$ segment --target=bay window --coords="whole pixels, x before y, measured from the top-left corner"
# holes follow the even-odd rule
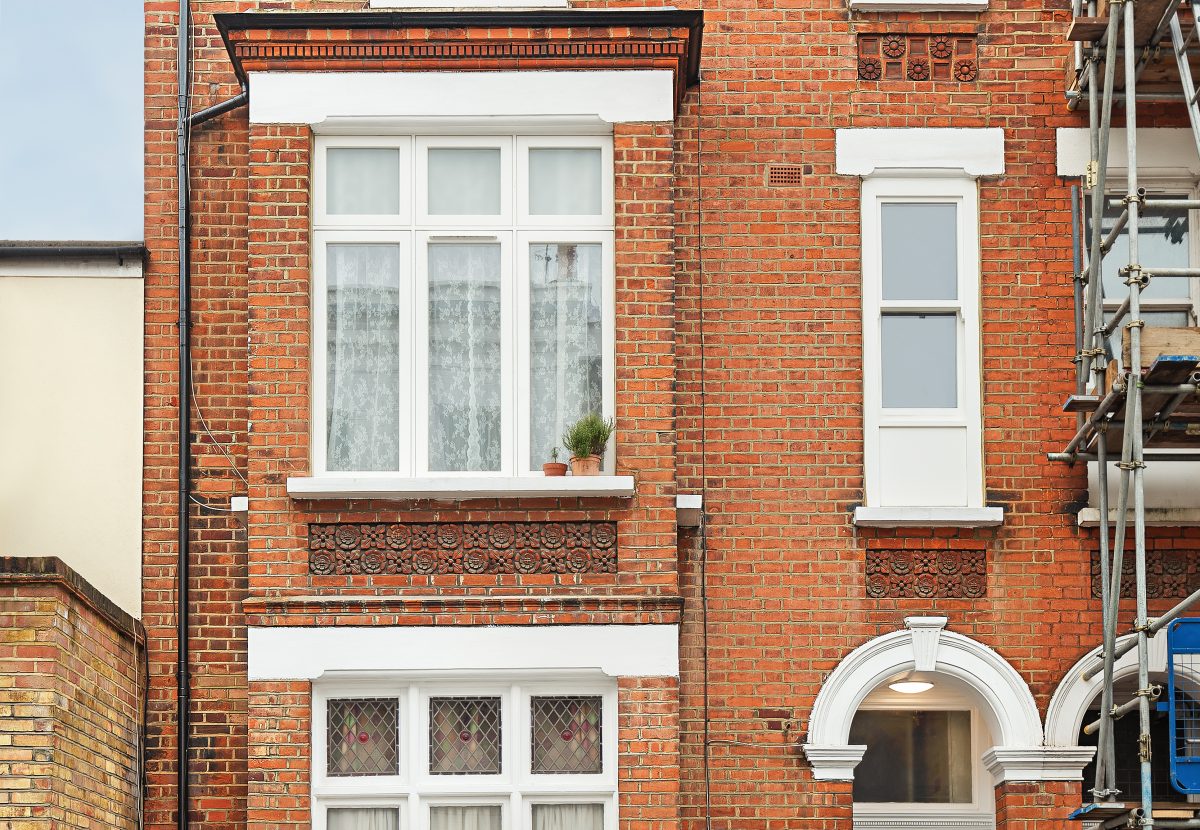
[[[320,137],[314,157],[313,309],[313,474],[470,475],[537,476],[568,425],[591,411],[611,417],[614,407],[613,173],[611,135],[419,135],[377,137]]]
[[[539,830],[613,830],[616,826],[616,686],[602,681],[526,679],[517,682],[422,679],[408,682],[373,680],[319,683],[313,693],[313,826],[318,830],[512,830],[523,827]]]

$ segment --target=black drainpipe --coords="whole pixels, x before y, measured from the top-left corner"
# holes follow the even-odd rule
[[[191,128],[247,103],[248,90],[244,80],[239,95],[194,114],[189,112],[190,58],[190,15],[189,0],[180,0],[177,45],[178,116],[177,129],[177,176],[178,284],[178,485],[178,518],[177,667],[177,823],[179,830],[188,830],[190,797],[189,767],[190,721],[189,613],[190,581],[190,431],[191,375],[189,234],[190,226],[188,185],[189,181],[188,154]]]

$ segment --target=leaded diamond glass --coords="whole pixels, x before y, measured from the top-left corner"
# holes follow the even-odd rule
[[[398,700],[394,698],[374,698],[370,699],[341,699],[329,700],[327,708],[327,768],[329,776],[399,775],[398,726]]]
[[[497,697],[441,697],[430,699],[430,751],[429,768],[431,774],[499,774],[501,770],[501,699]]]
[[[532,772],[536,774],[582,774],[602,772],[602,699],[598,696],[531,697]]]

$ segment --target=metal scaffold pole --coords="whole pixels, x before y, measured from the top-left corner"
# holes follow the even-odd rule
[[[1076,432],[1063,451],[1049,454],[1054,461],[1095,462],[1099,516],[1098,545],[1102,638],[1101,654],[1081,676],[1086,680],[1103,671],[1099,717],[1084,727],[1085,734],[1097,734],[1096,768],[1091,787],[1093,805],[1077,811],[1073,818],[1101,818],[1103,827],[1200,827],[1200,809],[1185,821],[1169,813],[1160,821],[1155,819],[1151,740],[1152,711],[1162,689],[1150,677],[1150,639],[1200,600],[1198,590],[1158,618],[1149,617],[1147,571],[1146,444],[1156,441],[1150,460],[1175,461],[1199,458],[1187,452],[1163,453],[1160,448],[1200,449],[1199,431],[1189,426],[1200,420],[1194,409],[1182,420],[1186,427],[1170,426],[1183,402],[1200,400],[1200,362],[1159,348],[1146,351],[1142,298],[1151,278],[1190,279],[1200,276],[1200,269],[1146,265],[1141,260],[1141,220],[1145,211],[1200,210],[1200,200],[1149,198],[1138,183],[1138,102],[1163,100],[1160,92],[1139,93],[1142,71],[1157,58],[1156,46],[1169,32],[1192,127],[1200,150],[1200,95],[1193,83],[1186,50],[1191,42],[1200,46],[1195,26],[1184,36],[1179,21],[1178,0],[1074,0],[1072,36],[1078,88],[1068,95],[1072,109],[1087,98],[1090,158],[1081,190],[1091,202],[1075,216],[1085,215],[1086,264],[1075,268],[1076,390],[1066,409],[1079,414]],[[1109,198],[1109,157],[1114,103],[1119,97],[1125,108],[1125,196],[1120,199]],[[1132,759],[1133,746],[1117,746],[1114,721],[1136,711],[1138,720],[1137,760],[1138,792],[1119,792],[1117,758]],[[1103,259],[1124,234],[1128,263],[1119,271],[1127,290],[1106,309]],[[1117,660],[1136,649],[1137,689],[1129,701],[1117,702],[1113,697]],[[1123,589],[1133,588],[1132,636],[1118,637]],[[1110,496],[1111,459],[1120,435],[1115,510]],[[1123,348],[1118,363],[1109,343],[1114,334]],[[1132,585],[1127,585],[1126,556],[1132,558]],[[1122,63],[1121,90],[1117,91],[1117,63]],[[1131,551],[1126,551],[1126,536],[1131,536]],[[1175,443],[1160,440],[1169,434]]]

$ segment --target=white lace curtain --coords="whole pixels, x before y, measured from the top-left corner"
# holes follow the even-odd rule
[[[399,830],[399,811],[394,808],[335,808],[329,810],[327,814],[327,830]]]
[[[326,467],[333,471],[385,471],[397,469],[399,446],[399,392],[398,381],[399,343],[399,248],[393,244],[334,244],[327,247],[327,348]]]
[[[431,244],[428,249],[429,355],[428,457],[430,471],[497,471],[501,466],[501,250],[499,244]]]
[[[603,807],[599,804],[534,804],[533,809],[533,830],[603,830]]]
[[[536,244],[530,246],[530,307],[531,469],[539,469],[542,463],[549,461],[552,448],[561,445],[561,436],[570,424],[589,412],[601,413],[603,404],[602,317],[602,247],[598,244]]]
[[[501,830],[501,808],[497,806],[435,806],[430,808],[430,823],[429,830]]]

